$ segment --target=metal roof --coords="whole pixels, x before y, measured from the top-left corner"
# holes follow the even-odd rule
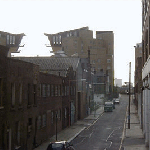
[[[76,58],[64,57],[15,57],[13,58],[17,59],[31,63],[38,65],[39,65],[40,71],[46,71],[51,74],[57,74],[58,76],[58,71],[60,72],[64,72],[63,74],[61,73],[61,75],[65,76],[66,72],[69,67],[73,67],[73,70],[76,71],[79,63],[80,62],[80,58]],[[54,72],[56,72],[57,70],[57,73]]]

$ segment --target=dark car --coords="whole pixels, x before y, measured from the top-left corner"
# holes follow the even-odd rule
[[[73,147],[73,145],[66,141],[62,141],[58,142],[51,142],[48,146],[46,150],[75,150]]]
[[[108,112],[111,111],[112,113],[113,109],[113,102],[109,101],[107,102],[105,102],[104,107],[104,112]]]

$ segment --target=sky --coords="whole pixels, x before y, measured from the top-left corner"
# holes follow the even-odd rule
[[[123,83],[129,81],[129,62],[131,62],[131,82],[134,82],[134,70],[135,66],[134,62],[135,50],[134,46],[142,41],[142,4],[141,0],[0,0],[0,12],[1,16],[0,27],[0,31],[8,32],[16,34],[23,33],[27,36],[24,36],[21,44],[26,46],[19,49],[21,54],[14,54],[14,56],[50,56],[53,54],[49,52],[52,51],[50,47],[46,47],[45,44],[49,44],[48,38],[43,34],[45,33],[52,34],[69,30],[77,29],[83,27],[88,26],[90,30],[93,30],[93,38],[95,38],[96,31],[114,31],[114,77],[122,80]]]

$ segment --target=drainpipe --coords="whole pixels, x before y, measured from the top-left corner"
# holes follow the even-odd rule
[[[143,131],[143,92],[144,88],[142,86],[141,93],[141,128]]]

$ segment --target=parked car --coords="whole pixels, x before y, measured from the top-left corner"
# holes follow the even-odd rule
[[[115,99],[115,104],[119,104],[120,102],[119,98]]]
[[[113,109],[115,109],[115,100],[112,100],[113,105]]]
[[[73,146],[73,145],[66,141],[61,141],[57,142],[51,142],[48,146],[46,150],[75,150]]]
[[[113,102],[111,101],[107,102],[105,102],[104,107],[104,112],[108,112],[111,111],[112,113],[113,109]]]

